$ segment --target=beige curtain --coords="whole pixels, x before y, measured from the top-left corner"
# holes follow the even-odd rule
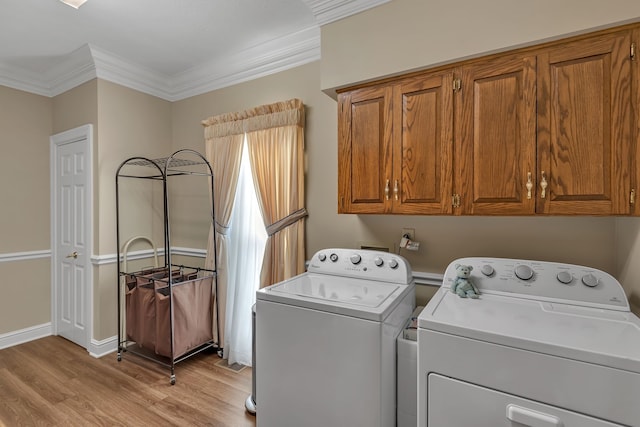
[[[220,336],[217,343],[224,345],[224,334],[227,280],[226,235],[235,197],[241,158],[243,137],[246,133],[253,177],[268,235],[261,275],[261,288],[303,272],[305,259],[304,220],[306,213],[304,206],[304,106],[300,100],[294,99],[239,112],[215,116],[201,122],[205,127],[206,157],[212,166],[214,174],[215,211],[217,239],[216,246],[218,261],[218,325]],[[205,267],[210,269],[215,265],[212,231],[210,231]]]
[[[207,159],[211,164],[213,172],[215,198],[214,202],[215,216],[216,242],[213,241],[213,225],[210,229],[205,264],[205,268],[213,269],[217,267],[217,290],[214,297],[217,301],[217,317],[215,314],[213,328],[215,339],[220,347],[224,347],[224,327],[225,323],[228,275],[227,264],[227,232],[235,198],[241,159],[244,136],[244,132],[240,128],[240,134],[234,123],[214,122],[205,127],[205,153]],[[217,254],[217,266],[216,261],[214,254]],[[214,243],[216,249],[214,253]]]
[[[305,258],[304,219],[307,214],[304,205],[304,106],[300,100],[295,99],[263,107],[260,115],[247,120],[247,140],[252,172],[262,214],[266,226],[268,237],[261,274],[261,287],[265,287],[304,272]]]

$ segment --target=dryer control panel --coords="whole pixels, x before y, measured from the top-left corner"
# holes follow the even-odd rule
[[[308,267],[309,272],[334,275],[402,284],[409,284],[413,281],[413,277],[410,265],[402,256],[386,252],[367,250],[336,248],[331,248],[318,251],[312,258]]]
[[[446,269],[442,286],[450,288],[456,277],[456,264],[468,265],[472,267],[470,279],[482,293],[498,294],[542,301],[625,311],[629,311],[628,300],[620,283],[611,275],[598,269],[577,265],[540,261],[499,258],[468,257],[453,261]]]

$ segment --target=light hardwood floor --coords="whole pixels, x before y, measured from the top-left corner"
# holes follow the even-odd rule
[[[60,337],[52,336],[9,348],[0,351],[0,425],[7,426],[232,426],[255,426],[255,418],[245,411],[244,403],[251,390],[251,368],[246,368],[238,373],[216,365],[221,359],[215,354],[201,354],[176,364],[176,384],[172,386],[169,381],[169,368],[126,353],[121,362],[117,362],[115,353],[96,359],[89,355],[86,350]]]

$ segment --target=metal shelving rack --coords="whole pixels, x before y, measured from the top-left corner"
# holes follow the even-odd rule
[[[217,256],[215,242],[213,246],[214,270],[175,264],[172,260],[168,179],[177,176],[200,176],[210,179],[211,223],[215,239],[214,180],[212,168],[209,162],[199,152],[188,149],[182,149],[165,158],[153,159],[142,157],[132,157],[121,163],[117,170],[115,179],[116,191],[116,224],[118,263],[118,348],[117,357],[120,362],[125,351],[161,364],[169,368],[171,372],[170,383],[175,384],[175,365],[181,361],[206,350],[222,354],[222,346],[216,341],[220,336],[217,319],[218,313],[217,284]],[[164,265],[167,275],[158,281],[149,278],[149,271],[127,272],[122,270],[121,262],[123,255],[121,251],[120,220],[120,182],[123,178],[130,179],[145,179],[161,182],[163,195]],[[123,326],[126,319],[127,301],[124,297],[126,292],[127,280],[133,281],[142,279],[153,280],[152,290],[159,291],[160,286],[168,296],[170,342],[170,354],[163,355],[132,340]],[[216,334],[214,337],[211,323],[211,338],[182,354],[176,354],[175,317],[176,305],[173,300],[174,289],[189,281],[192,277],[211,279],[212,292],[211,315],[216,317]]]

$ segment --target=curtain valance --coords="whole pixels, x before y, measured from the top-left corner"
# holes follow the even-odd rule
[[[219,138],[231,135],[238,135],[254,131],[286,126],[304,126],[304,106],[301,100],[297,99],[290,100],[264,105],[240,112],[231,113],[227,113],[211,117],[201,122],[205,128],[205,139]]]

